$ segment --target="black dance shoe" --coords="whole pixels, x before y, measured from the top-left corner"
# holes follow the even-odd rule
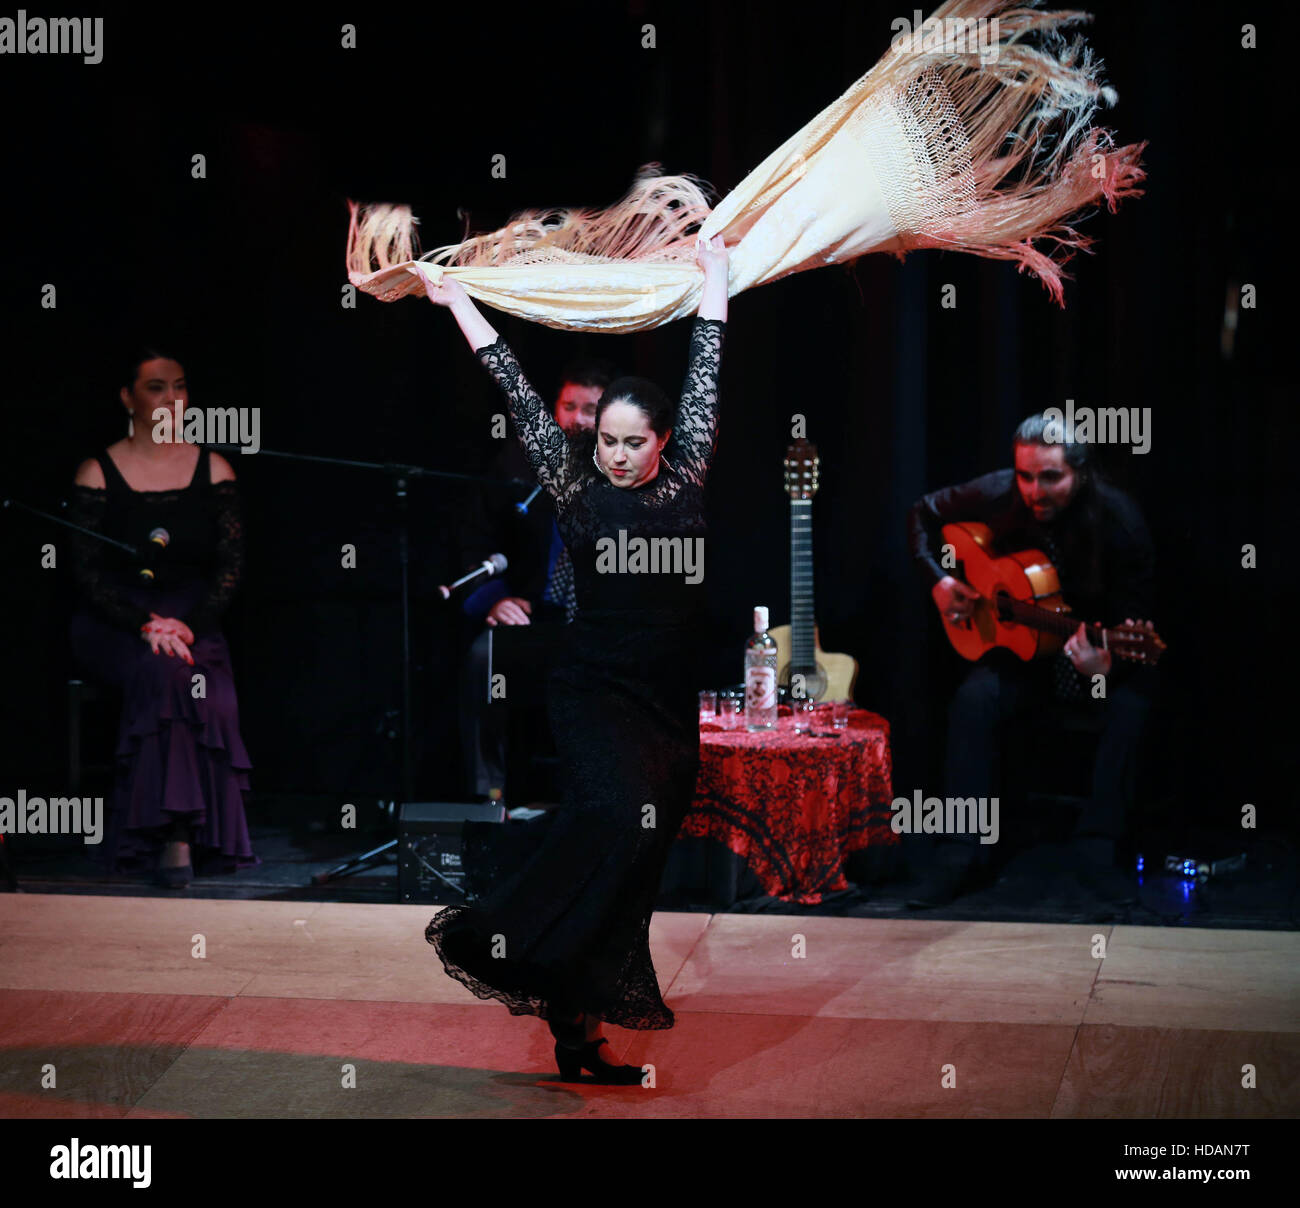
[[[577,1047],[569,1047],[558,1041],[555,1048],[555,1057],[562,1080],[572,1082],[583,1081],[580,1070],[587,1069],[593,1076],[592,1081],[601,1084],[628,1085],[640,1085],[644,1076],[642,1067],[629,1065],[612,1065],[603,1061],[599,1053],[600,1046],[608,1043],[607,1038],[602,1037],[596,1041],[586,1042]]]

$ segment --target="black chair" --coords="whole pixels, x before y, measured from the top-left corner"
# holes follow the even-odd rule
[[[79,796],[84,779],[93,777],[111,785],[115,765],[114,757],[117,727],[121,705],[121,692],[73,675],[67,681],[66,750],[67,780],[70,794]]]

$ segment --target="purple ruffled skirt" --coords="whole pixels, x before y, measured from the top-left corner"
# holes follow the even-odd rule
[[[178,818],[187,820],[190,827],[191,860],[196,876],[230,873],[262,863],[251,847],[245,811],[251,764],[239,731],[237,700],[227,641],[218,633],[198,635],[192,647],[193,666],[165,653],[154,654],[144,639],[81,611],[73,617],[71,632],[73,653],[91,678],[118,687],[123,697],[116,752],[116,776],[103,845],[92,856],[114,875],[151,874]],[[198,586],[169,593],[127,589],[141,606],[165,616],[183,616],[203,590]],[[201,694],[196,687],[195,674],[203,674]]]

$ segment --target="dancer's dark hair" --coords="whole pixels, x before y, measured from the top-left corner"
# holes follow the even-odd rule
[[[661,436],[673,429],[676,419],[677,408],[673,401],[651,380],[635,376],[626,376],[615,379],[607,386],[597,404],[594,428],[572,438],[581,463],[585,465],[591,459],[597,443],[601,418],[608,406],[616,402],[625,402],[639,408],[655,435]],[[672,461],[676,438],[674,433],[661,452],[661,457]]]

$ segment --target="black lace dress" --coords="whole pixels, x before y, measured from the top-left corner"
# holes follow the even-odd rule
[[[675,1018],[662,999],[649,948],[649,924],[668,852],[692,801],[699,756],[697,689],[700,618],[707,572],[703,486],[715,439],[723,322],[697,319],[692,332],[688,370],[673,432],[656,478],[638,487],[618,488],[587,458],[583,464],[501,339],[477,352],[508,397],[511,416],[538,480],[555,499],[559,528],[573,560],[578,609],[548,684],[548,706],[564,782],[564,803],[528,856],[474,903],[442,910],[425,929],[447,972],[479,997],[501,1000],[512,1014],[570,1018],[583,1009],[626,1029],[671,1029]],[[689,541],[701,559],[692,573],[690,562],[666,556]],[[641,550],[663,550],[658,562],[636,562],[637,539]]]
[[[261,863],[251,847],[244,808],[251,764],[241,736],[230,652],[219,624],[239,584],[243,557],[239,499],[235,481],[211,483],[210,450],[201,447],[190,485],[179,490],[135,491],[128,485],[107,451],[97,458],[105,477],[105,489],[73,486],[70,518],[85,527],[138,547],[147,547],[154,529],[166,529],[170,541],[154,560],[154,579],[141,579],[142,559],[87,537],[73,537],[73,572],[81,600],[71,624],[71,646],[79,667],[93,679],[121,690],[122,702],[116,754],[117,770],[105,841],[95,855],[109,872],[127,875],[151,873],[175,820],[184,819],[191,827],[191,860],[196,875],[226,873]],[[152,612],[186,621],[194,635],[193,666],[165,653],[155,654],[139,633]]]

